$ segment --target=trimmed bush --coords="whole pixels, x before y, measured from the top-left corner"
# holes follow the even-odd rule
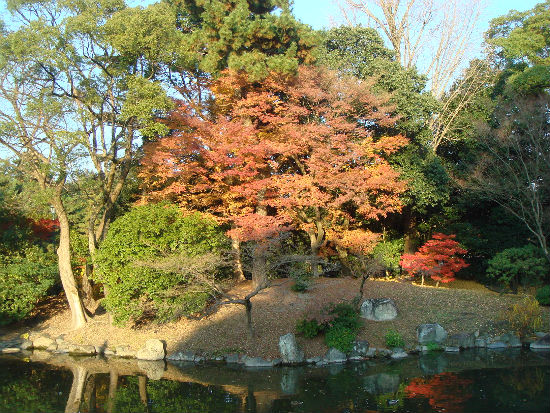
[[[296,327],[296,331],[302,335],[307,338],[313,338],[320,334],[323,330],[323,326],[318,323],[317,320],[312,320],[302,319],[297,322]]]
[[[227,247],[227,240],[216,222],[197,213],[184,217],[177,206],[162,203],[135,207],[112,223],[107,236],[97,253],[96,262],[97,270],[93,278],[105,285],[107,294],[103,302],[105,306],[113,315],[115,322],[124,323],[145,316],[161,321],[165,321],[175,316],[192,314],[204,308],[208,298],[208,291],[193,288],[185,271],[161,270],[146,264],[156,262],[164,257],[177,254],[189,257],[195,257],[214,252],[218,252]]]
[[[344,326],[340,324],[337,324],[327,330],[325,334],[325,344],[330,348],[332,347],[337,349],[344,353],[348,353],[352,350],[354,342],[356,338],[357,333],[351,329]]]
[[[550,285],[546,285],[536,290],[536,298],[540,305],[550,306]]]
[[[9,256],[0,256],[0,325],[7,324],[20,320],[28,316],[39,299],[47,295],[48,291],[59,281],[58,269],[55,254],[51,251],[46,252],[38,246],[31,246],[21,251],[19,255]]]
[[[518,285],[538,285],[542,284],[544,279],[549,276],[550,267],[541,249],[530,244],[520,248],[510,248],[496,254],[488,263],[487,276],[510,287],[513,291],[517,291]]]
[[[385,342],[387,347],[390,348],[400,348],[404,347],[405,343],[403,338],[402,337],[397,331],[393,330],[390,330],[386,333],[385,338]]]
[[[403,238],[398,238],[400,239],[391,240],[378,243],[375,247],[373,251],[373,256],[381,262],[384,266],[386,270],[390,275],[394,276],[400,272],[400,262],[404,249],[404,242]]]

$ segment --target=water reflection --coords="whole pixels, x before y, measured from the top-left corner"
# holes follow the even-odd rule
[[[37,352],[24,358],[0,358],[0,412],[21,412],[112,413],[135,412],[160,413],[175,412],[280,413],[317,412],[322,413],[413,412],[483,412],[504,411],[546,412],[550,406],[550,356],[546,353],[473,351],[459,354],[435,353],[399,361],[367,362],[316,368],[306,367],[246,370],[242,368],[210,365],[168,364],[164,362],[139,362],[132,360],[107,360],[103,358],[74,358]]]

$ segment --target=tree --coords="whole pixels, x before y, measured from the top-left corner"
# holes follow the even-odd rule
[[[388,39],[399,62],[407,69],[418,65],[420,72],[429,77],[431,93],[437,98],[441,97],[467,58],[472,48],[471,38],[476,27],[483,7],[483,1],[479,0],[462,1],[458,0],[446,1],[390,0],[343,0],[341,8],[349,23],[357,17],[367,20],[367,25],[375,28]]]
[[[549,184],[550,180],[550,137],[548,111],[550,103],[548,94],[536,98],[518,100],[511,106],[507,106],[496,116],[499,124],[495,129],[485,124],[479,131],[479,137],[483,150],[483,156],[474,168],[472,176],[468,183],[478,194],[498,204],[521,221],[535,238],[550,263],[550,254],[548,243],[550,196]]]
[[[492,20],[489,29],[485,34],[485,39],[490,49],[492,63],[501,71],[500,86],[505,94],[535,95],[541,93],[550,86],[550,72],[548,68],[550,64],[549,52],[550,48],[550,36],[546,28],[550,22],[550,1],[547,0],[536,5],[533,9],[522,12],[512,11],[507,15]]]
[[[232,222],[234,228],[228,233],[239,239],[260,242],[278,234],[289,224],[309,234],[312,255],[316,256],[328,242],[344,256],[346,250],[370,250],[377,235],[365,229],[364,220],[374,220],[400,209],[399,195],[406,185],[398,179],[398,173],[389,166],[386,157],[404,145],[406,141],[401,135],[375,136],[375,129],[392,126],[396,121],[382,99],[373,96],[368,83],[351,78],[338,78],[336,74],[320,69],[303,67],[295,78],[275,74],[261,82],[249,84],[243,74],[229,74],[216,82],[213,89],[219,114],[215,121],[203,121],[181,110],[173,116],[172,129],[178,121],[180,126],[172,135],[148,146],[142,176],[154,185],[164,188],[160,194],[175,196],[180,203],[190,208],[207,208]]]
[[[401,265],[403,269],[411,274],[421,273],[423,286],[424,282],[424,276],[427,275],[437,281],[437,285],[441,282],[445,283],[455,280],[454,276],[459,270],[468,266],[465,261],[457,256],[458,254],[462,255],[467,253],[466,249],[461,248],[459,243],[454,241],[455,235],[447,235],[440,233],[435,233],[430,240],[425,243],[415,254],[404,254],[401,259]]]
[[[86,321],[70,265],[70,227],[68,214],[63,198],[66,184],[71,181],[75,171],[83,163],[95,169],[95,188],[88,201],[88,224],[87,229],[90,253],[93,257],[97,245],[104,237],[115,204],[120,194],[131,166],[135,161],[136,140],[141,136],[162,132],[163,126],[155,121],[155,116],[170,107],[171,103],[159,84],[149,81],[138,62],[120,54],[108,41],[114,34],[108,20],[125,6],[123,1],[97,3],[89,1],[74,3],[43,0],[38,2],[18,1],[10,3],[10,10],[20,21],[13,31],[4,31],[2,38],[2,57],[0,75],[0,96],[4,104],[1,111],[1,144],[10,150],[17,160],[18,167],[38,182],[43,191],[47,193],[60,221],[60,247],[58,251],[61,277],[73,314],[74,327],[80,326]]]

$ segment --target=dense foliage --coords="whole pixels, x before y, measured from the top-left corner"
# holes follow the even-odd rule
[[[103,301],[105,306],[113,315],[116,321],[122,323],[145,316],[165,321],[177,314],[191,314],[203,309],[209,294],[208,290],[194,288],[185,272],[178,272],[151,267],[149,264],[169,254],[180,254],[193,257],[209,252],[218,252],[226,246],[226,240],[215,221],[196,214],[184,216],[176,206],[165,204],[151,204],[135,207],[112,223],[108,235],[97,254],[98,271],[94,275],[95,279],[104,285],[106,296]]]
[[[61,284],[69,303],[73,327],[83,326],[87,319],[84,304],[95,300],[88,274],[105,293],[104,304],[117,321],[161,320],[202,310],[215,288],[219,297],[234,283],[251,277],[256,288],[268,288],[270,278],[291,277],[294,291],[307,291],[311,275],[354,276],[417,274],[445,283],[456,276],[505,285],[511,288],[548,283],[550,259],[550,148],[548,115],[550,78],[549,0],[521,13],[514,11],[491,21],[485,36],[486,55],[475,58],[449,88],[437,90],[435,74],[452,68],[443,50],[429,80],[416,69],[413,56],[404,67],[402,43],[416,35],[394,32],[401,41],[385,43],[380,30],[352,25],[317,31],[295,19],[288,0],[163,0],[150,5],[131,7],[123,0],[92,1],[16,0],[7,2],[7,13],[0,25],[0,282],[0,323],[26,318],[37,301]],[[324,332],[328,344],[347,352],[358,327],[353,314],[337,306],[317,320],[305,319],[296,328],[307,337]],[[428,4],[415,2],[416,12],[433,13]],[[446,24],[433,28],[433,37],[444,36]],[[224,284],[214,286],[224,274]]]
[[[489,262],[487,270],[487,275],[491,278],[511,288],[516,292],[519,285],[539,285],[548,280],[550,273],[550,265],[546,259],[541,249],[531,244],[518,248],[513,248],[507,249],[496,254]]]

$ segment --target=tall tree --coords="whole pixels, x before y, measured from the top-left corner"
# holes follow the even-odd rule
[[[125,8],[124,1],[104,1],[60,2],[44,0],[39,2],[19,1],[10,2],[14,30],[5,32],[2,37],[1,97],[7,104],[2,112],[2,142],[19,160],[19,165],[41,184],[44,190],[53,189],[51,199],[60,220],[61,240],[58,252],[62,278],[73,313],[74,326],[81,326],[86,318],[76,310],[78,298],[73,291],[74,278],[70,265],[69,219],[62,197],[66,184],[78,167],[93,168],[95,172],[95,188],[88,200],[88,223],[87,227],[89,251],[93,258],[97,244],[103,239],[115,204],[121,192],[131,166],[135,162],[136,148],[139,137],[163,132],[166,128],[154,120],[157,115],[172,106],[160,85],[151,81],[139,58],[122,54],[109,43],[116,32],[116,26],[110,23],[110,19]]]
[[[373,96],[368,83],[352,78],[339,78],[335,73],[313,68],[302,68],[296,77],[273,75],[262,82],[249,85],[246,75],[231,73],[217,81],[213,88],[219,115],[214,121],[199,120],[187,111],[177,113],[178,132],[148,147],[144,165],[144,175],[154,186],[162,179],[171,184],[163,192],[177,195],[181,203],[193,208],[211,204],[210,209],[228,217],[235,227],[229,234],[242,240],[263,240],[278,233],[288,223],[306,232],[310,236],[312,254],[316,255],[328,242],[341,251],[352,249],[357,251],[371,248],[376,235],[366,229],[364,219],[374,220],[400,209],[399,195],[406,186],[387,162],[386,156],[404,145],[406,141],[401,135],[378,136],[373,132],[378,128],[388,128],[396,122],[384,100]]]

